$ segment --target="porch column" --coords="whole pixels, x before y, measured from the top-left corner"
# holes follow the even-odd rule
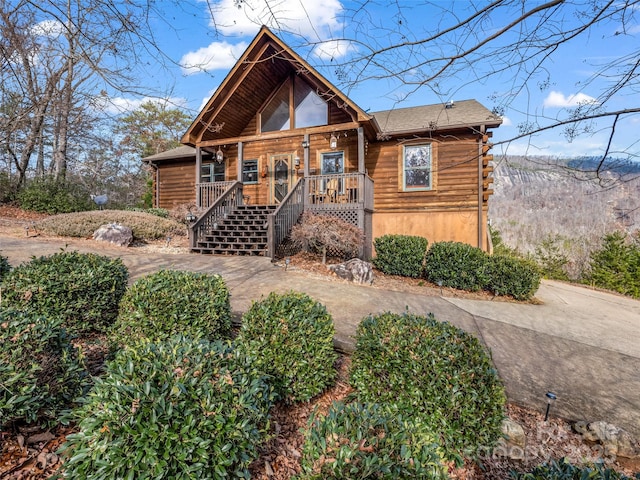
[[[309,151],[309,134],[304,134],[303,139],[304,153],[303,151],[304,171],[304,177],[306,178],[310,175],[309,156],[310,158]]]
[[[364,134],[363,127],[358,127],[357,131],[358,139],[358,173],[365,173],[365,155]]]
[[[480,125],[480,134],[478,140],[478,192],[478,204],[477,221],[478,227],[477,231],[478,237],[477,241],[478,243],[478,248],[483,249],[484,232],[483,225],[483,136],[485,135],[486,131],[485,125]]]
[[[243,142],[239,141],[237,146],[238,150],[237,171],[237,180],[241,182],[242,180],[242,173],[243,151]]]
[[[200,189],[198,185],[200,182],[201,169],[202,163],[202,157],[201,148],[198,146],[196,146],[196,170],[195,174],[196,200],[196,207],[198,208],[202,206],[201,197],[201,193]]]

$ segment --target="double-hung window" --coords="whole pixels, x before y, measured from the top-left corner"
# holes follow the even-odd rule
[[[403,147],[402,170],[402,189],[405,191],[411,191],[432,190],[433,186],[433,173],[432,150],[431,144],[423,144],[419,145],[406,145]]]
[[[245,184],[254,184],[258,183],[258,160],[244,160],[242,163],[242,182]]]

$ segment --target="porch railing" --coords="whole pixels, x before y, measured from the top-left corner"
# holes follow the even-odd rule
[[[372,179],[364,173],[343,173],[345,174],[319,175],[307,177],[305,188],[306,203],[314,210],[325,210],[329,209],[333,210],[337,208],[341,205],[347,208],[352,208],[356,207],[363,208],[368,211],[373,211],[373,202],[374,184]]]
[[[267,217],[268,223],[268,251],[267,255],[271,258],[274,258],[276,254],[276,249],[290,232],[292,228],[298,220],[304,209],[305,199],[305,179],[301,178],[282,201],[275,211]]]
[[[217,229],[217,224],[233,211],[236,206],[243,204],[243,184],[237,181],[223,182],[228,184],[226,190],[222,191],[203,214],[190,228],[190,247],[195,248],[199,241],[203,238],[206,233]],[[216,182],[215,186],[222,182]]]
[[[220,182],[197,183],[196,186],[196,202],[198,207],[203,208],[209,208],[229,187],[235,183],[235,181],[218,181]]]

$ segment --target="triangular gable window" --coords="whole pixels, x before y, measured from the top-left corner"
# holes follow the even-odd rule
[[[286,130],[293,128],[301,128],[324,125],[328,125],[328,107],[326,102],[304,81],[298,77],[294,77],[293,92],[291,92],[292,81],[288,80],[283,84],[269,101],[261,113],[261,131],[266,132]],[[295,108],[291,108],[291,97]],[[290,121],[293,115],[294,122]]]

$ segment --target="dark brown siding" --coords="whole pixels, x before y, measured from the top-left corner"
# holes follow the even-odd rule
[[[160,208],[171,209],[177,205],[195,202],[195,159],[189,160],[162,163],[158,165],[158,172],[160,184],[159,205]]]

